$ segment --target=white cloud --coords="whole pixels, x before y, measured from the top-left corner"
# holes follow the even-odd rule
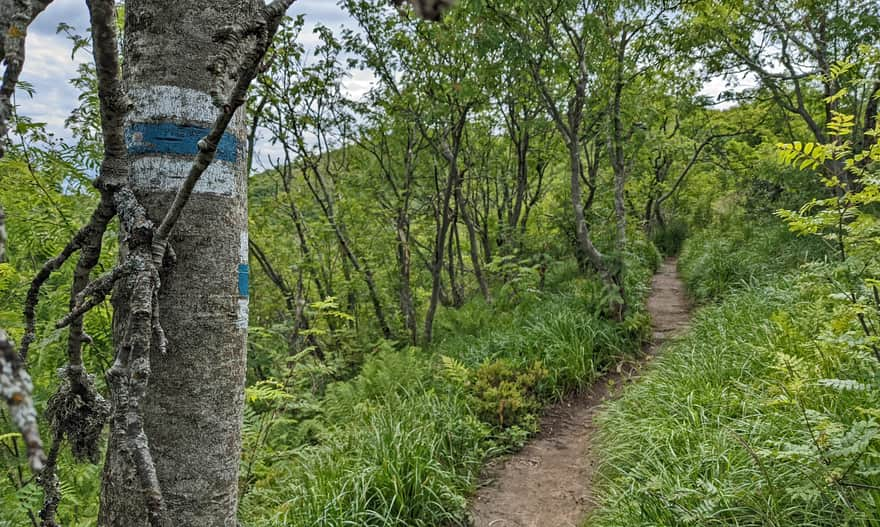
[[[343,88],[345,95],[351,99],[357,100],[362,99],[373,86],[377,79],[371,71],[361,70],[355,69],[350,72],[350,77],[345,80]]]
[[[19,112],[39,122],[46,122],[50,132],[69,139],[70,135],[64,128],[64,120],[77,105],[77,91],[69,83],[69,79],[75,77],[78,65],[90,58],[86,52],[80,51],[75,57],[71,57],[72,43],[62,34],[56,34],[55,30],[60,22],[64,22],[83,32],[87,23],[87,13],[85,3],[75,0],[55,0],[36,20],[29,30],[26,42],[26,57],[21,79],[34,87],[36,94],[32,99],[19,90],[17,97]]]

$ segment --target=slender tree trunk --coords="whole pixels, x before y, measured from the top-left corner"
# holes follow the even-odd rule
[[[346,258],[343,249],[343,257],[341,262],[341,266],[347,290],[346,301],[346,309],[354,318],[354,325],[357,325],[357,295],[353,283],[351,272],[351,266],[350,261]],[[339,248],[342,248],[341,243]]]
[[[575,142],[569,142],[568,147],[569,153],[571,200],[573,208],[577,244],[582,254],[596,271],[603,275],[607,272],[603,256],[593,244],[589,232],[585,217],[583,201],[583,194],[581,184],[581,175],[582,167],[579,145]]]
[[[530,199],[526,202],[519,226],[521,236],[525,237],[530,216],[531,211],[540,199],[542,194],[544,177],[547,166],[547,164],[541,161],[538,161],[536,169],[536,179],[537,179],[534,192],[531,194]]]
[[[461,189],[462,182],[460,177],[455,189],[455,197],[458,210],[467,229],[470,248],[470,256],[474,271],[475,276],[481,291],[486,301],[491,303],[491,294],[480,263],[479,254],[479,241],[478,241],[475,227],[466,209],[466,204],[464,201]]]
[[[457,166],[451,162],[449,172],[439,208],[439,215],[431,265],[432,284],[431,295],[425,317],[423,339],[426,344],[431,342],[433,334],[433,323],[441,293],[444,252],[446,248],[446,237],[451,222],[450,205],[454,184],[457,178]]]
[[[653,219],[654,203],[655,198],[653,195],[649,195],[646,203],[643,217],[644,219],[644,229],[646,233],[650,236],[654,231]]]
[[[614,175],[614,206],[616,221],[616,248],[618,252],[625,251],[627,242],[626,229],[625,190],[626,180],[626,170],[623,146],[623,135],[621,117],[621,102],[623,83],[619,79],[615,84],[615,92],[612,107],[612,130],[609,142],[609,153]]]
[[[7,236],[5,224],[6,218],[5,211],[0,203],[0,263],[3,263],[7,261],[6,251],[7,241]]]
[[[247,151],[245,119],[241,110],[226,133],[214,161],[199,181],[171,236],[170,243],[177,257],[176,265],[161,278],[160,319],[168,339],[168,353],[151,350],[149,388],[143,404],[144,425],[166,509],[164,525],[179,527],[223,527],[236,525],[242,411],[244,400],[248,295],[247,191],[245,170]],[[130,0],[126,2],[124,76],[132,106],[127,124],[130,160],[130,183],[153,221],[160,221],[193,160],[197,141],[219,113],[209,94],[214,82],[205,65],[218,51],[212,36],[223,27],[252,17],[254,4],[230,0]],[[103,475],[99,521],[100,527],[141,527],[148,524],[144,495],[135,472],[130,446],[121,434],[111,432]],[[124,342],[122,323],[131,309],[124,298],[114,295],[114,341]]]
[[[528,188],[528,154],[530,139],[529,131],[525,131],[517,139],[515,147],[517,156],[517,169],[516,188],[512,208],[508,217],[507,226],[511,236],[515,233],[520,220]]]
[[[464,302],[464,294],[463,289],[457,277],[456,268],[456,258],[455,245],[457,234],[457,210],[452,213],[452,219],[447,247],[447,274],[448,274],[453,307],[457,308],[462,306]]]
[[[397,252],[398,268],[400,276],[399,295],[400,308],[404,319],[404,324],[411,344],[415,346],[418,342],[418,330],[411,286],[411,264],[409,219],[404,210],[399,210],[396,223],[397,241]]]
[[[321,271],[313,255],[309,241],[306,226],[302,215],[297,205],[290,187],[290,162],[285,163],[284,168],[276,167],[276,171],[281,177],[288,203],[289,215],[294,224],[299,244],[300,251],[306,263],[310,268],[310,274],[311,274],[321,300],[325,299],[329,296],[334,296],[331,284],[329,280],[322,280],[321,276]]]
[[[621,108],[623,91],[625,84],[623,78],[624,61],[629,37],[624,28],[617,47],[615,78],[611,108],[611,133],[609,139],[609,157],[611,161],[614,174],[614,204],[617,225],[616,238],[616,248],[619,253],[625,251],[627,242],[626,231],[625,189],[626,179],[626,165],[624,153],[622,121],[621,116]]]
[[[255,258],[266,275],[284,297],[287,310],[293,321],[293,329],[289,339],[291,356],[297,354],[307,347],[313,347],[312,354],[319,360],[324,360],[324,353],[314,334],[308,334],[303,337],[302,333],[310,328],[310,324],[304,308],[306,300],[303,294],[302,275],[301,271],[295,292],[287,281],[274,267],[265,253],[256,242],[250,240],[249,245]]]
[[[367,286],[371,302],[380,328],[385,339],[393,339],[393,334],[387,322],[372,270],[367,261],[359,258],[354,252],[344,225],[337,220],[335,212],[335,203],[332,194],[324,182],[323,175],[315,165],[310,166],[320,191],[320,195],[309,178],[305,178],[308,185],[331,227],[338,241],[344,257],[350,262],[355,271],[361,274]]]
[[[589,232],[589,228],[585,219],[581,181],[581,175],[582,167],[580,153],[580,147],[575,141],[570,141],[568,145],[569,150],[571,197],[574,213],[577,243],[582,253],[587,259],[591,267],[596,270],[607,286],[615,288],[622,298],[624,298],[623,284],[613,271],[608,268],[605,258],[593,244]],[[625,301],[613,301],[610,307],[614,318],[622,319],[626,309]]]

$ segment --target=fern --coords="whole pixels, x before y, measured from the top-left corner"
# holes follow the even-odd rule
[[[448,380],[460,385],[465,386],[469,384],[471,372],[464,363],[457,359],[446,355],[441,355],[440,358],[444,377]]]
[[[880,428],[876,422],[872,420],[855,422],[843,436],[833,441],[832,446],[827,453],[829,457],[850,459],[865,452],[871,442],[880,432]]]
[[[274,402],[291,399],[294,397],[286,391],[284,385],[276,380],[270,379],[257,382],[255,385],[246,388],[246,400],[248,403],[263,402]]]

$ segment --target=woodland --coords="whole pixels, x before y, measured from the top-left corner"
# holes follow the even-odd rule
[[[0,527],[159,526],[524,526],[475,514],[476,495],[500,484],[485,471],[548,434],[541,416],[602,385],[610,390],[590,415],[588,495],[575,514],[582,527],[667,526],[880,526],[880,5],[874,0],[338,0],[348,19],[342,30],[308,14],[285,15],[295,0],[83,1],[90,27],[58,26],[73,51],[91,57],[68,82],[80,93],[62,138],[18,106],[43,95],[18,76],[41,63],[24,54],[27,29],[52,0],[0,0],[2,79],[0,86],[0,395]],[[670,337],[658,333],[651,278],[664,268],[678,274],[690,313],[688,326]],[[348,82],[354,74],[370,76],[369,90],[354,96]]]

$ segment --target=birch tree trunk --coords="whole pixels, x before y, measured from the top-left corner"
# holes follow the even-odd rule
[[[169,346],[166,355],[153,348],[150,358],[152,373],[143,407],[144,426],[165,503],[164,525],[179,527],[227,527],[236,525],[238,471],[241,443],[240,435],[246,360],[248,269],[246,166],[247,146],[245,121],[240,110],[220,142],[214,160],[199,181],[169,240],[177,261],[161,278],[160,311]],[[128,0],[125,11],[124,80],[132,106],[125,130],[130,163],[130,184],[153,221],[161,220],[194,159],[198,144],[219,112],[211,103],[212,77],[206,66],[219,50],[212,38],[221,27],[251,19],[255,4],[231,0]],[[139,527],[147,525],[145,501],[125,439],[115,432],[110,436],[103,476],[99,525],[103,527]],[[114,295],[114,339],[122,341],[122,324],[131,308],[121,295]]]

